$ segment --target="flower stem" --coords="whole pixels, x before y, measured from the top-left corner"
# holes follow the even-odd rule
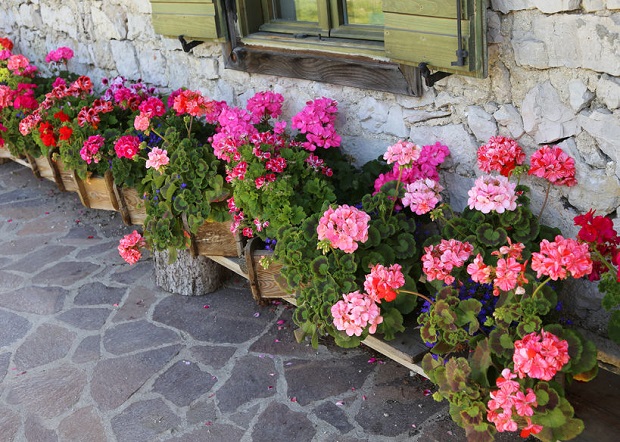
[[[542,215],[547,203],[550,191],[551,186],[551,182],[549,182],[546,190],[545,197],[544,201],[539,214],[538,216],[538,220],[539,222],[542,216]]]
[[[168,142],[163,135],[161,135],[158,131],[151,127],[150,130],[154,133],[160,138],[165,142],[163,143],[169,144]]]
[[[534,298],[534,297],[542,287],[546,285],[551,279],[551,277],[549,277],[543,281],[540,285],[538,285],[532,294],[532,298]]]
[[[428,297],[417,292],[406,290],[400,289],[402,290],[398,290],[399,293],[406,293],[414,295],[423,299],[430,303],[432,305],[435,303],[429,298]]]
[[[388,218],[391,217],[392,214],[399,196],[399,189],[401,182],[402,177],[402,173],[403,171],[401,167],[399,167],[399,174],[396,185],[395,191],[396,195],[394,198],[393,204],[390,211]]]

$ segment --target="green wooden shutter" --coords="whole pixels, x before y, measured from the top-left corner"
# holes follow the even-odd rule
[[[208,40],[220,40],[224,35],[221,24],[221,17],[218,17],[218,10],[214,0],[150,0],[152,8],[152,22],[156,33],[167,36],[176,37],[183,34],[187,39]]]
[[[457,11],[456,0],[411,0],[407,1],[391,0],[383,0],[383,9],[385,16],[384,38],[386,55],[395,62],[416,66],[421,62],[427,63],[430,69],[485,78],[487,73],[486,23],[486,0],[457,0],[462,2],[461,26],[462,48],[468,52],[464,67],[451,65],[457,61],[458,38],[457,33]]]

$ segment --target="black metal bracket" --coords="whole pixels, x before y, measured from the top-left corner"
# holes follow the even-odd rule
[[[195,47],[203,43],[203,41],[193,40],[195,41],[187,42],[185,39],[183,35],[179,35],[178,38],[181,43],[181,44],[183,51],[187,53]]]
[[[432,74],[427,64],[423,62],[418,65],[418,67],[420,70],[420,74],[425,81],[426,86],[431,87],[438,81],[448,76],[453,75],[450,73],[439,71]]]
[[[458,48],[456,52],[457,60],[451,63],[452,66],[465,66],[465,60],[468,55],[468,51],[463,49],[462,34],[462,26],[461,22],[462,14],[462,9],[461,0],[456,0],[457,14],[457,36]]]

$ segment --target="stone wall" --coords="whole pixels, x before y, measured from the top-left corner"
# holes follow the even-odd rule
[[[64,45],[75,49],[76,57],[69,63],[72,70],[92,77],[94,81],[120,74],[130,79],[140,78],[165,90],[184,86],[202,91],[212,98],[241,105],[258,90],[272,89],[283,94],[286,100],[285,114],[290,116],[299,111],[307,100],[321,96],[336,99],[340,104],[339,130],[346,150],[361,164],[382,154],[387,146],[400,138],[408,138],[423,145],[440,141],[449,146],[453,154],[444,173],[453,205],[462,209],[476,172],[475,150],[491,136],[499,134],[516,138],[529,154],[542,144],[559,144],[577,160],[579,186],[553,189],[544,219],[546,223],[558,226],[568,235],[576,233],[571,221],[576,213],[593,208],[600,214],[612,214],[619,229],[620,184],[620,0],[490,0],[488,7],[489,77],[483,80],[454,75],[440,81],[418,98],[312,82],[249,74],[224,69],[220,45],[203,43],[188,54],[182,51],[177,39],[163,38],[152,31],[149,0],[3,0],[0,6],[0,32],[14,39],[18,51],[28,56],[42,69],[45,65],[43,58],[48,51]],[[592,285],[579,283],[569,293],[569,304],[577,323],[597,332],[601,331],[608,315],[600,308],[600,296]],[[544,191],[536,182],[533,186],[533,205],[540,208]]]

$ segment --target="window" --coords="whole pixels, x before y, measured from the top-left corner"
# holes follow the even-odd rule
[[[435,80],[451,73],[484,78],[487,74],[486,19],[486,0],[151,0],[154,26],[157,32],[175,37],[182,34],[199,40],[214,39],[226,42],[225,57],[227,68],[274,75],[286,76],[414,95],[421,95],[423,75],[428,86]]]

